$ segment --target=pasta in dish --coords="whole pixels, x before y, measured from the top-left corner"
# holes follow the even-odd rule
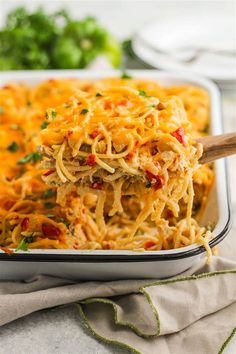
[[[199,213],[204,206],[214,178],[212,168],[208,165],[199,166],[198,161],[203,149],[194,139],[206,133],[209,117],[209,99],[207,93],[200,88],[191,86],[163,87],[153,81],[133,79],[110,78],[98,80],[63,79],[46,81],[32,88],[22,84],[9,84],[0,90],[1,124],[0,154],[2,159],[0,186],[0,204],[1,222],[0,247],[24,249],[32,248],[121,249],[141,251],[177,248],[195,243],[203,243],[210,254],[208,242],[212,236],[211,232],[198,224]]]

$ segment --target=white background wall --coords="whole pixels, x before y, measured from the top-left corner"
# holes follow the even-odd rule
[[[92,15],[98,18],[101,23],[111,30],[113,34],[122,39],[129,37],[138,29],[142,26],[150,22],[157,21],[164,21],[168,18],[172,18],[177,16],[190,15],[194,14],[199,17],[199,26],[201,26],[201,21],[202,17],[207,17],[219,14],[228,17],[236,17],[236,2],[229,0],[220,1],[213,0],[209,1],[201,0],[179,0],[174,1],[166,0],[135,0],[113,0],[101,1],[97,0],[63,1],[55,1],[17,0],[13,1],[4,0],[0,0],[0,27],[4,20],[6,13],[17,5],[25,5],[30,9],[34,9],[41,3],[50,12],[54,11],[59,8],[67,8],[76,19],[88,15]],[[175,28],[170,28],[171,32]]]

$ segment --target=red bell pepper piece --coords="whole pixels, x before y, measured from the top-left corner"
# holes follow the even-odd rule
[[[177,139],[181,144],[185,145],[186,141],[185,143],[185,131],[183,127],[181,127],[175,130],[175,131],[170,134]]]

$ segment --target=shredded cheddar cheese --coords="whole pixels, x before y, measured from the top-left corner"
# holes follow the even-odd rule
[[[153,81],[143,80],[110,78],[101,80],[89,80],[70,79],[48,80],[34,87],[21,84],[10,84],[0,89],[0,155],[1,159],[0,176],[0,248],[53,248],[155,250],[177,248],[192,244],[196,242],[204,245],[210,255],[208,241],[213,235],[197,223],[199,211],[204,205],[213,182],[213,171],[209,165],[199,166],[198,160],[201,155],[201,145],[195,143],[195,138],[204,134],[208,126],[209,114],[209,99],[207,93],[198,87],[184,86],[164,88]]]

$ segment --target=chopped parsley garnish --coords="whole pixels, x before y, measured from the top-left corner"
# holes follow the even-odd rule
[[[54,120],[56,118],[57,114],[58,113],[54,110],[49,110],[51,111],[47,111],[45,114],[45,115],[47,119],[51,119]]]
[[[56,195],[56,191],[52,189],[50,189],[45,191],[44,190],[43,197],[44,199],[51,198],[51,197]]]
[[[146,91],[142,90],[138,90],[139,96],[146,97],[151,97],[147,95]]]
[[[55,207],[56,205],[56,203],[49,202],[45,202],[44,205],[46,209],[51,209]]]
[[[70,222],[67,220],[63,218],[60,218],[59,221],[63,223],[68,229],[70,225]]]
[[[152,182],[148,181],[146,183],[146,188],[151,188],[151,183]]]
[[[3,114],[4,112],[4,110],[1,106],[0,108],[0,114]]]
[[[49,122],[45,121],[41,124],[41,128],[40,126],[41,130],[46,129],[49,124]]]
[[[148,108],[155,108],[157,106],[155,104],[152,104],[148,105]]]
[[[7,148],[7,150],[13,153],[18,151],[19,150],[19,146],[14,140]]]
[[[68,104],[70,103],[64,105],[65,108],[69,108],[72,107],[72,104]]]
[[[26,241],[25,242],[25,238],[22,238],[22,239],[18,245],[15,251],[16,251],[16,252],[20,250],[24,251],[28,251],[28,245]]]
[[[37,152],[32,152],[34,153],[31,153],[23,157],[17,161],[17,164],[21,165],[30,162],[36,163],[37,162],[40,160],[41,160],[42,156],[41,154]]]
[[[123,72],[121,76],[121,79],[132,79],[132,75],[131,77],[128,73],[124,72]]]
[[[16,252],[20,250],[24,251],[28,251],[28,244],[33,242],[33,238],[32,235],[29,237],[23,237],[17,247],[15,251],[16,251]]]
[[[98,92],[96,93],[96,97],[102,97],[102,94]]]
[[[84,115],[88,113],[90,111],[86,108],[82,109],[82,110],[80,114]]]
[[[33,241],[33,236],[29,236],[31,237],[27,237],[26,241],[28,242],[26,243],[32,243]]]
[[[51,113],[52,119],[55,119],[57,115],[57,112],[56,111],[52,111]]]

